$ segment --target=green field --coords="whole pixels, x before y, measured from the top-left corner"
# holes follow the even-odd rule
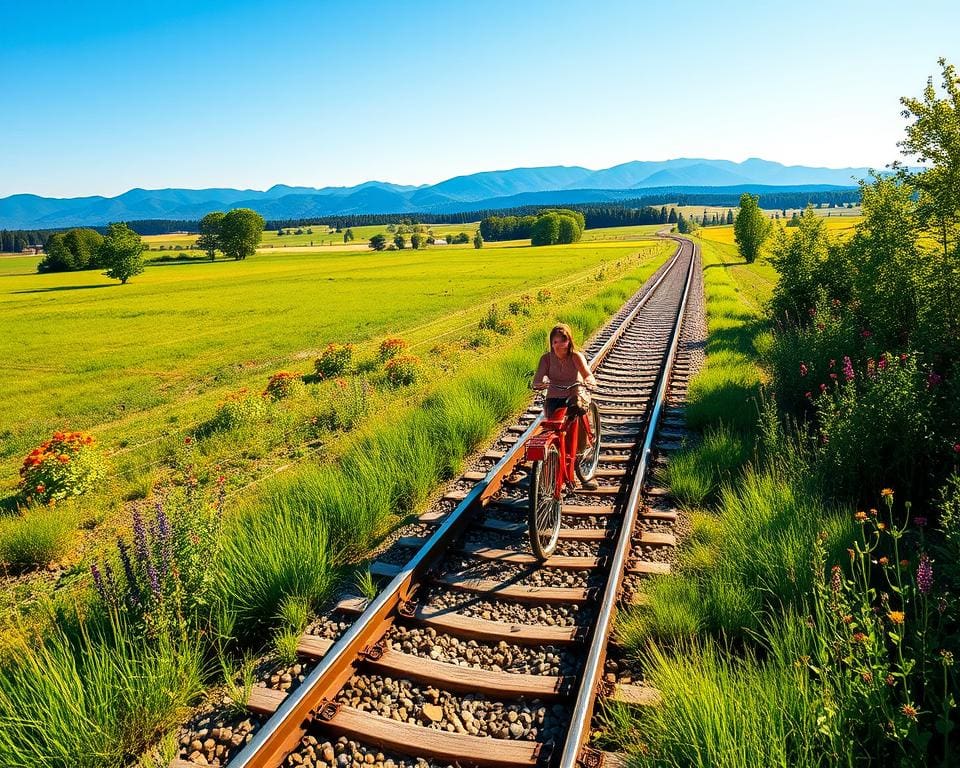
[[[6,331],[0,341],[0,354],[6,362],[0,384],[0,398],[5,404],[0,422],[3,487],[16,479],[16,464],[33,445],[57,428],[91,429],[107,447],[144,441],[171,424],[181,428],[207,417],[221,397],[241,386],[262,387],[266,376],[279,369],[309,370],[316,352],[329,342],[363,342],[398,333],[422,348],[472,328],[491,302],[593,278],[600,264],[667,252],[669,244],[608,242],[539,248],[513,245],[476,251],[472,246],[452,246],[439,250],[374,253],[369,251],[260,254],[245,261],[153,266],[123,287],[94,271],[38,275],[35,256],[0,260],[0,322]]]

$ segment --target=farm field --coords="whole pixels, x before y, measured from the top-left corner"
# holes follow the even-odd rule
[[[283,228],[291,234],[279,235],[277,229],[269,229],[264,231],[260,249],[266,249],[296,246],[330,247],[343,246],[343,232],[339,233],[325,225],[311,225],[300,227]],[[146,235],[142,239],[150,250],[169,249],[179,246],[184,249],[194,248],[198,235],[181,234]],[[436,238],[465,232],[472,238],[478,227],[479,221],[461,224],[423,224]],[[392,239],[393,233],[389,232],[386,225],[352,226],[356,244],[365,244],[374,234],[383,234]],[[304,233],[295,235],[296,229],[301,229]]]
[[[0,343],[0,354],[7,363],[0,384],[0,395],[6,406],[0,420],[0,448],[5,486],[16,478],[16,464],[33,445],[57,428],[90,429],[107,447],[144,440],[161,429],[209,416],[214,404],[227,393],[247,384],[262,387],[266,376],[279,369],[308,370],[317,351],[331,341],[361,343],[401,332],[412,343],[428,346],[459,329],[471,327],[490,303],[581,280],[592,280],[599,265],[667,253],[668,244],[607,242],[534,249],[513,245],[476,251],[472,246],[446,247],[441,258],[432,250],[379,253],[277,253],[240,261],[151,267],[124,287],[110,282],[97,272],[36,275],[34,257],[11,258],[0,263],[0,321],[7,332]]]

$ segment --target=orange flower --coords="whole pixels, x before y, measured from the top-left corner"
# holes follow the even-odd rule
[[[889,558],[885,556],[884,556],[879,559],[879,564],[885,566],[889,564]]]
[[[905,614],[900,611],[889,611],[888,616],[889,620],[894,624],[899,625],[903,624],[905,618]]]
[[[881,496],[884,497],[891,497],[895,494],[894,493],[893,489],[889,488],[885,488],[881,490]]]
[[[854,518],[857,522],[864,522],[867,520],[867,516],[864,511],[860,510],[855,513]]]
[[[878,530],[882,531],[886,529],[887,525],[883,522],[878,522],[877,525]]]
[[[69,455],[64,454],[60,454],[57,458],[58,461],[62,464],[64,464],[69,463],[70,459]]]
[[[901,711],[908,719],[916,721],[918,712],[914,707],[909,704],[905,704],[901,707]]]

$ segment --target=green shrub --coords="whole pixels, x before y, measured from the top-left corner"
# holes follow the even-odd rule
[[[419,358],[413,355],[402,355],[389,359],[385,367],[386,380],[394,387],[407,386],[414,384],[417,380],[420,374],[421,362]]]
[[[338,378],[333,381],[333,386],[327,405],[313,421],[315,427],[332,432],[337,431],[350,431],[359,424],[369,411],[369,399],[370,387],[365,378],[352,378],[348,380]]]
[[[77,514],[71,510],[61,507],[35,505],[31,504],[22,510],[20,514],[6,518],[0,518],[0,562],[15,570],[44,566],[59,559],[67,550],[77,525]]]
[[[485,316],[480,319],[479,326],[480,330],[486,330],[503,335],[509,335],[513,332],[514,326],[512,321],[503,314],[496,304],[492,304],[489,308]]]
[[[104,461],[96,449],[94,437],[82,432],[66,432],[58,431],[48,440],[37,447],[25,458],[20,471],[20,494],[26,500],[44,503],[82,494],[95,487],[105,477]]]
[[[530,316],[532,312],[533,300],[531,296],[524,294],[517,300],[513,300],[508,303],[508,310],[511,315],[518,316],[516,315]]]
[[[264,397],[250,393],[245,388],[227,396],[219,405],[213,418],[199,429],[198,433],[202,435],[213,432],[224,432],[261,423],[267,418],[270,412],[270,402]]]
[[[347,344],[330,343],[321,353],[315,362],[315,373],[322,378],[328,378],[344,374],[350,367],[353,355],[353,345]]]
[[[553,297],[552,290],[544,288],[537,291],[536,298],[539,303],[544,304],[550,301]]]

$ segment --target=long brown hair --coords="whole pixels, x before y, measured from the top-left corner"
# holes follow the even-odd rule
[[[559,323],[553,327],[549,335],[550,351],[552,351],[552,342],[555,336],[559,336],[561,335],[566,338],[569,343],[568,348],[568,354],[573,354],[577,349],[573,334],[570,326],[564,323]]]

